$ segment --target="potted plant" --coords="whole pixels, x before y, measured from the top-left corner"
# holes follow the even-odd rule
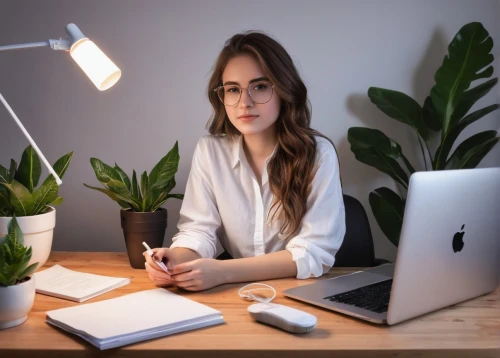
[[[49,175],[41,185],[37,188],[41,173],[41,167],[39,158],[32,146],[28,146],[24,151],[19,166],[12,158],[8,169],[0,165],[0,237],[6,235],[8,230],[8,225],[13,216],[17,216],[17,221],[23,232],[26,245],[31,247],[33,252],[30,265],[34,262],[38,262],[40,268],[46,262],[51,250],[56,214],[55,206],[61,204],[64,199],[58,195],[58,186],[53,176]],[[73,151],[58,159],[52,167],[61,179],[68,167],[73,156]]]
[[[498,78],[492,78],[471,88],[471,82],[492,77],[494,56],[490,52],[493,47],[493,41],[486,29],[479,22],[473,22],[463,26],[448,46],[449,53],[434,76],[435,83],[422,107],[413,99],[404,93],[386,89],[371,87],[368,91],[369,98],[378,108],[390,117],[411,126],[418,138],[426,170],[442,170],[475,168],[500,139],[495,130],[488,130],[473,135],[458,145],[450,156],[450,153],[456,139],[466,127],[498,108],[499,104],[493,104],[467,114],[473,105],[496,85]],[[348,130],[348,140],[356,159],[389,175],[404,189],[408,188],[409,176],[416,171],[409,161],[403,154],[399,144],[379,130],[359,127],[353,127]],[[384,233],[394,245],[398,246],[406,201],[405,197],[386,187],[381,187],[369,194],[369,202],[376,221]],[[433,155],[430,148],[431,139],[440,134],[440,143]],[[427,164],[426,152],[430,162],[429,168]]]
[[[97,178],[105,188],[94,187],[84,183],[86,187],[102,192],[115,201],[121,206],[121,224],[124,234],[129,260],[132,267],[136,269],[144,269],[144,258],[142,254],[144,250],[142,244],[143,240],[151,247],[161,247],[163,243],[167,221],[167,210],[160,207],[170,198],[183,199],[183,194],[169,194],[176,184],[175,177],[179,162],[178,143],[176,142],[173,148],[154,166],[149,175],[144,171],[141,176],[139,182],[135,170],[133,170],[132,181],[127,175],[115,162],[114,168],[95,158],[91,158],[90,162]]]
[[[31,275],[35,270],[38,263],[29,264],[32,257],[32,247],[24,247],[24,241],[22,232],[14,216],[11,220],[8,229],[8,233],[4,238],[0,238],[0,329],[4,329],[19,325],[26,321],[28,312],[30,311],[33,305],[35,294],[35,278]]]

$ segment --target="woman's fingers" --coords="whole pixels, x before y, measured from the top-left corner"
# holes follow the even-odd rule
[[[154,263],[150,264],[146,261],[145,266],[145,267],[147,271],[150,275],[156,279],[168,280],[172,280],[172,277],[168,274],[166,273],[162,270],[157,269],[157,265],[153,262]]]
[[[192,271],[196,266],[196,264],[198,260],[192,260],[194,261],[190,261],[179,264],[174,266],[171,270],[172,274],[175,275],[176,275]]]
[[[180,282],[177,281],[173,282],[174,285],[178,287],[180,287],[184,289],[188,289],[189,287],[193,287],[198,285],[199,284],[198,280],[189,280]]]
[[[164,272],[163,271],[160,267],[159,268],[147,252],[144,252],[143,254],[145,258],[147,264],[152,268],[158,271]]]
[[[163,253],[164,250],[169,250],[167,249],[161,249],[155,248],[157,249],[153,249],[154,255],[154,259],[159,260],[157,261],[162,261],[165,263],[169,261]],[[153,268],[158,271],[163,272],[164,272],[147,252],[146,250],[143,254],[147,263]]]
[[[148,274],[149,278],[158,286],[168,286],[173,284],[171,280],[167,279],[161,278],[156,277],[149,273]]]
[[[189,272],[178,274],[173,274],[171,277],[173,281],[179,282],[183,282],[192,280],[197,278],[193,270]]]
[[[174,252],[171,250],[167,248],[156,248],[152,250],[154,254],[154,256],[153,254],[155,260],[163,262],[167,267],[170,271],[172,268],[175,260],[174,259]]]

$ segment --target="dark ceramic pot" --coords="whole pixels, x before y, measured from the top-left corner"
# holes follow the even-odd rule
[[[136,269],[144,269],[145,258],[142,253],[146,250],[141,242],[146,242],[151,249],[155,248],[162,247],[167,225],[167,209],[161,208],[154,212],[135,212],[128,210],[121,209],[121,224],[124,234],[129,260],[131,266]]]

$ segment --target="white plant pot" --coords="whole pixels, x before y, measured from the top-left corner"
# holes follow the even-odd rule
[[[31,275],[29,280],[19,284],[11,286],[0,286],[0,329],[5,329],[19,325],[25,322],[28,314],[31,310],[34,302],[35,292],[35,277]]]
[[[52,207],[47,213],[33,216],[16,217],[18,223],[24,237],[24,246],[28,247],[32,246],[32,256],[29,265],[38,261],[37,269],[44,265],[50,255],[53,237],[53,231],[56,221],[56,209]],[[13,217],[0,217],[0,237],[5,237],[8,232],[8,226]]]

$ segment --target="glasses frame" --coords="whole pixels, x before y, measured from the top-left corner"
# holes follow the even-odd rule
[[[220,96],[218,92],[220,88],[224,88],[225,87],[224,85],[219,86],[212,91],[216,92],[217,96],[221,102],[224,106],[233,107],[237,106],[240,102],[243,91],[245,89],[247,93],[254,104],[263,104],[267,103],[272,99],[274,92],[274,84],[269,81],[263,80],[251,84],[251,85],[256,84],[263,82],[268,83],[271,85],[271,91],[272,89],[271,95],[268,101],[264,102],[256,102],[253,98],[249,90],[250,86],[246,88],[244,88],[238,85],[225,85],[230,86],[239,87],[240,89],[239,97],[237,102],[233,105],[228,105],[224,103]]]

